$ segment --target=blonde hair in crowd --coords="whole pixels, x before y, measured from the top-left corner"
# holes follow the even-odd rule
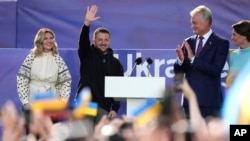
[[[42,28],[39,30],[38,31],[34,39],[34,48],[30,51],[36,56],[41,56],[43,52],[42,41],[43,43],[44,38],[46,33],[51,33],[53,37],[54,41],[54,46],[53,44],[52,51],[51,49],[53,55],[58,54],[58,50],[57,43],[55,39],[55,35],[53,31],[50,29],[46,28]]]

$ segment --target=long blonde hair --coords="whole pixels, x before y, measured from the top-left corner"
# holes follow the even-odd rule
[[[41,56],[43,52],[42,41],[43,43],[44,38],[46,33],[51,33],[54,39],[54,44],[51,50],[53,55],[59,54],[58,53],[58,48],[57,43],[55,39],[55,35],[53,31],[51,29],[45,28],[41,28],[41,30],[40,28],[35,36],[34,41],[34,48],[30,51],[36,56]]]

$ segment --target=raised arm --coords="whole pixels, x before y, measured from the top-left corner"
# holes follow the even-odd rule
[[[188,83],[188,82],[185,78],[180,86],[182,90],[183,94],[188,101],[189,102],[190,120],[191,128],[193,129],[196,138],[202,138],[202,136],[207,136],[208,132],[207,125],[205,120],[202,116],[200,110],[198,106],[198,104],[195,93],[192,89]]]
[[[85,15],[84,24],[81,30],[79,41],[78,54],[80,58],[80,60],[84,60],[84,58],[88,53],[89,55],[89,52],[91,48],[91,43],[89,38],[90,28],[90,24],[95,21],[99,19],[101,17],[96,17],[96,15],[98,11],[98,7],[96,5],[92,5],[90,8],[88,5],[87,10]]]
[[[90,8],[88,5],[86,13],[85,18],[84,24],[87,26],[90,26],[91,23],[101,18],[98,16],[96,16],[96,14],[98,11],[98,7],[96,5],[92,5]]]

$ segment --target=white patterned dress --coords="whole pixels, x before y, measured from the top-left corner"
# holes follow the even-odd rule
[[[36,57],[32,53],[28,55],[25,59],[18,72],[17,77],[17,87],[18,95],[20,100],[23,105],[28,103],[31,104],[33,99],[34,94],[44,94],[50,92],[56,94],[58,98],[64,100],[68,101],[71,91],[71,81],[72,81],[70,73],[66,64],[62,58],[58,55],[52,55],[52,51],[47,53],[43,53],[42,56]]]

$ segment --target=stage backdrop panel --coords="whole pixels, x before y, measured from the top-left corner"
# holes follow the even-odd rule
[[[175,51],[170,49],[168,50],[156,50],[142,49],[140,50],[114,50],[115,55],[121,62],[123,66],[124,70],[124,78],[129,76],[134,77],[165,77],[166,81],[166,89],[172,86],[174,74],[173,70],[173,66],[176,58]],[[3,50],[0,50],[0,60],[5,60],[0,62],[1,67],[0,72],[0,105],[7,101],[5,100],[10,100],[14,101],[20,111],[21,107],[21,104],[19,100],[17,92],[16,77],[18,71],[23,61],[31,49],[7,49]],[[79,61],[78,57],[77,50],[68,50],[62,49],[58,51],[65,61],[69,69],[72,76],[72,88],[70,100],[72,101],[75,96],[79,79]],[[222,81],[222,86],[224,85],[225,79],[227,75],[228,67],[228,63],[226,63],[223,71],[221,75]],[[138,65],[132,70],[133,66],[135,65],[135,61],[137,57],[142,57],[142,64]],[[154,62],[149,66],[146,60],[149,56]],[[119,113],[124,115],[125,109],[124,104],[119,112]],[[181,95],[177,95],[176,99],[180,102]]]
[[[17,19],[16,12],[16,7],[17,3],[15,0],[9,1],[11,0],[0,0],[0,49],[5,48],[16,48],[16,23]]]
[[[53,29],[55,31],[60,48],[77,48],[79,33],[84,19],[87,6],[94,4],[98,5],[99,9],[97,15],[102,17],[91,26],[93,30],[97,27],[102,26],[109,28],[111,32],[111,37],[112,41],[111,46],[115,49],[175,49],[177,44],[181,44],[186,37],[192,34],[192,30],[190,26],[190,17],[189,12],[195,7],[199,5],[206,5],[212,10],[213,16],[213,30],[226,38],[230,39],[231,33],[231,25],[241,19],[250,19],[248,12],[250,4],[248,0],[187,0],[104,0],[23,0],[19,0],[17,7],[17,48],[32,48],[34,36],[39,28],[46,27]]]

